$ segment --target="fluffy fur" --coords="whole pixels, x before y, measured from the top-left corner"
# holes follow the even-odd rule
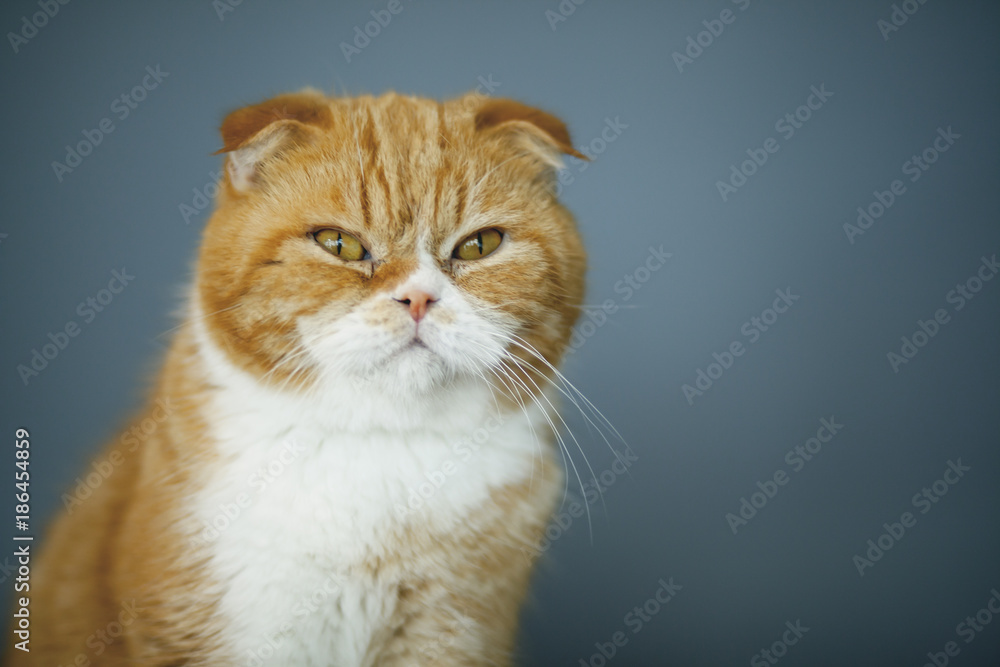
[[[518,612],[527,591],[534,551],[563,487],[554,441],[554,375],[581,302],[585,258],[575,223],[553,196],[554,169],[563,153],[576,154],[562,121],[514,101],[468,95],[445,103],[394,95],[333,99],[307,90],[234,111],[221,126],[228,171],[204,237],[185,322],[176,334],[141,421],[166,404],[170,414],[87,500],[53,524],[32,582],[32,652],[11,651],[13,665],[507,665],[513,658]],[[313,234],[332,227],[359,239],[371,257],[347,262],[318,245]],[[495,228],[504,234],[498,250],[477,260],[456,260],[452,251],[472,233]]]

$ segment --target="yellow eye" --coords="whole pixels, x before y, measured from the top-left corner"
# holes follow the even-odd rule
[[[342,231],[331,229],[324,229],[315,233],[314,238],[316,242],[329,252],[345,260],[354,261],[365,259],[370,255],[357,238]]]
[[[464,260],[475,260],[486,256],[494,252],[500,244],[504,235],[498,230],[494,228],[484,229],[469,236],[456,247],[453,253],[453,257]]]

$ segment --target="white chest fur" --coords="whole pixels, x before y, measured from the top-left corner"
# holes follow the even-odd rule
[[[530,477],[544,418],[539,410],[504,415],[500,420],[490,414],[493,403],[487,388],[469,385],[426,405],[397,406],[399,414],[379,415],[393,406],[359,404],[366,399],[355,387],[339,396],[325,394],[322,402],[268,390],[231,365],[201,332],[199,344],[213,384],[221,388],[206,409],[222,462],[209,473],[205,489],[192,498],[190,507],[200,532],[195,539],[209,544],[211,579],[224,587],[221,609],[225,642],[242,665],[364,665],[365,652],[393,611],[396,592],[392,584],[342,576],[349,569],[380,555],[387,539],[417,521],[423,530],[446,531],[488,500],[492,489],[522,481]],[[367,415],[367,429],[337,414],[352,403],[354,411]]]

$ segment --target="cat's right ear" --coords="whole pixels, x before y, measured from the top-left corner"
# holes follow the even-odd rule
[[[590,160],[573,147],[569,132],[564,123],[558,118],[544,111],[513,100],[500,98],[487,100],[477,110],[474,120],[476,131],[500,133],[515,141],[520,141],[522,146],[541,158],[543,162],[556,169],[561,169],[563,165],[560,155],[565,154],[584,160]]]
[[[228,114],[222,123],[221,130],[223,147],[214,154],[228,153],[226,168],[230,183],[237,192],[246,192],[255,188],[259,182],[268,160],[272,159],[291,146],[309,140],[309,135],[316,127],[329,125],[332,121],[332,115],[326,97],[317,91],[307,90],[299,93],[282,95],[258,104],[238,109]]]

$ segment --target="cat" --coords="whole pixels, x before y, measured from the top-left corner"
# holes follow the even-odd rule
[[[545,528],[562,495],[565,476],[557,446],[559,365],[582,303],[586,255],[575,221],[555,197],[555,176],[565,154],[586,159],[573,148],[566,125],[551,114],[518,102],[471,93],[445,102],[403,95],[331,97],[307,88],[231,112],[221,125],[225,171],[212,215],[206,226],[186,310],[137,425],[157,414],[156,425],[91,496],[74,504],[51,525],[31,584],[32,652],[10,651],[13,665],[337,665],[508,665],[515,659],[518,617]]]

